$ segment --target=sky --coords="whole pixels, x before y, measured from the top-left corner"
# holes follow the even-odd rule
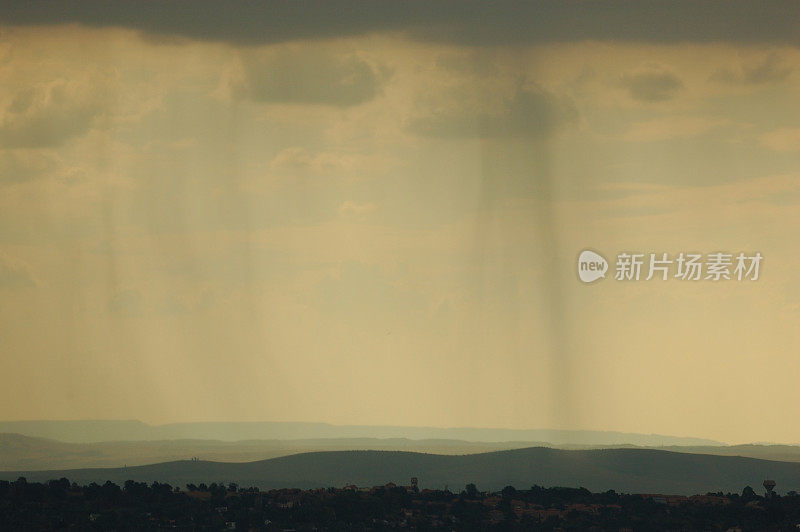
[[[800,4],[787,2],[495,3],[326,3],[309,10],[292,3],[174,2],[144,6],[125,0],[111,4],[29,2],[0,8],[0,419],[138,419],[151,423],[190,421],[317,421],[344,424],[613,430],[710,438],[731,443],[762,441],[800,443],[800,327],[800,48]],[[762,254],[758,280],[638,280],[614,280],[616,258],[622,253]],[[607,278],[586,285],[577,278],[577,256],[589,248],[609,261]]]

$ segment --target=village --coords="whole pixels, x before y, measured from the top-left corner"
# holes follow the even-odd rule
[[[691,496],[658,494],[623,494],[610,491],[595,494],[584,488],[534,487],[522,490],[509,486],[498,492],[481,491],[472,483],[460,491],[420,489],[416,477],[407,485],[388,484],[371,487],[348,486],[311,489],[283,489],[262,491],[257,488],[217,483],[173,487],[168,484],[127,482],[121,487],[110,482],[78,486],[64,478],[46,483],[30,483],[21,478],[14,482],[0,481],[0,521],[14,529],[41,530],[76,528],[91,530],[127,529],[174,530],[508,530],[597,530],[630,531],[643,529],[674,530],[773,530],[793,528],[800,522],[800,496],[793,491],[781,496],[773,492],[774,482],[765,480],[763,496],[747,485],[740,493],[712,493]]]

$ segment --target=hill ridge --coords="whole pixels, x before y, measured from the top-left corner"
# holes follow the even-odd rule
[[[12,480],[21,475],[35,482],[63,477],[82,483],[111,481],[119,484],[129,480],[149,482],[158,481],[180,486],[190,483],[234,482],[242,486],[256,486],[262,489],[283,488],[309,488],[351,485],[372,486],[393,482],[404,485],[412,477],[419,477],[421,487],[441,488],[446,485],[460,488],[468,483],[475,483],[482,489],[498,490],[508,485],[523,489],[533,485],[583,487],[595,492],[612,490],[635,493],[666,493],[689,494],[723,491],[739,492],[747,485],[758,487],[765,478],[775,479],[779,491],[800,490],[800,464],[743,457],[693,454],[651,449],[618,449],[566,450],[543,447],[526,448],[465,455],[443,455],[398,451],[327,451],[303,453],[251,462],[228,463],[184,460],[124,468],[103,468],[64,470],[0,472],[0,479]]]

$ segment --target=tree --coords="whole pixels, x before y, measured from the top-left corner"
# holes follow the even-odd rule
[[[502,491],[501,492],[502,497],[505,498],[512,498],[516,496],[517,495],[517,491],[514,487],[509,485],[509,486],[504,487]]]

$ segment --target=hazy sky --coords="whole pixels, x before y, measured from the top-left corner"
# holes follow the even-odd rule
[[[324,421],[334,423],[616,430],[707,437],[730,442],[759,441],[800,442],[800,77],[800,3],[710,2],[523,4],[397,4],[338,2],[304,12],[293,3],[232,5],[172,2],[161,7],[85,2],[77,4],[23,4],[0,7],[0,419],[136,418],[153,423],[212,420]],[[613,262],[620,251],[762,253],[764,260],[758,281],[602,281],[585,286],[576,277],[576,257],[585,248],[597,249]]]

